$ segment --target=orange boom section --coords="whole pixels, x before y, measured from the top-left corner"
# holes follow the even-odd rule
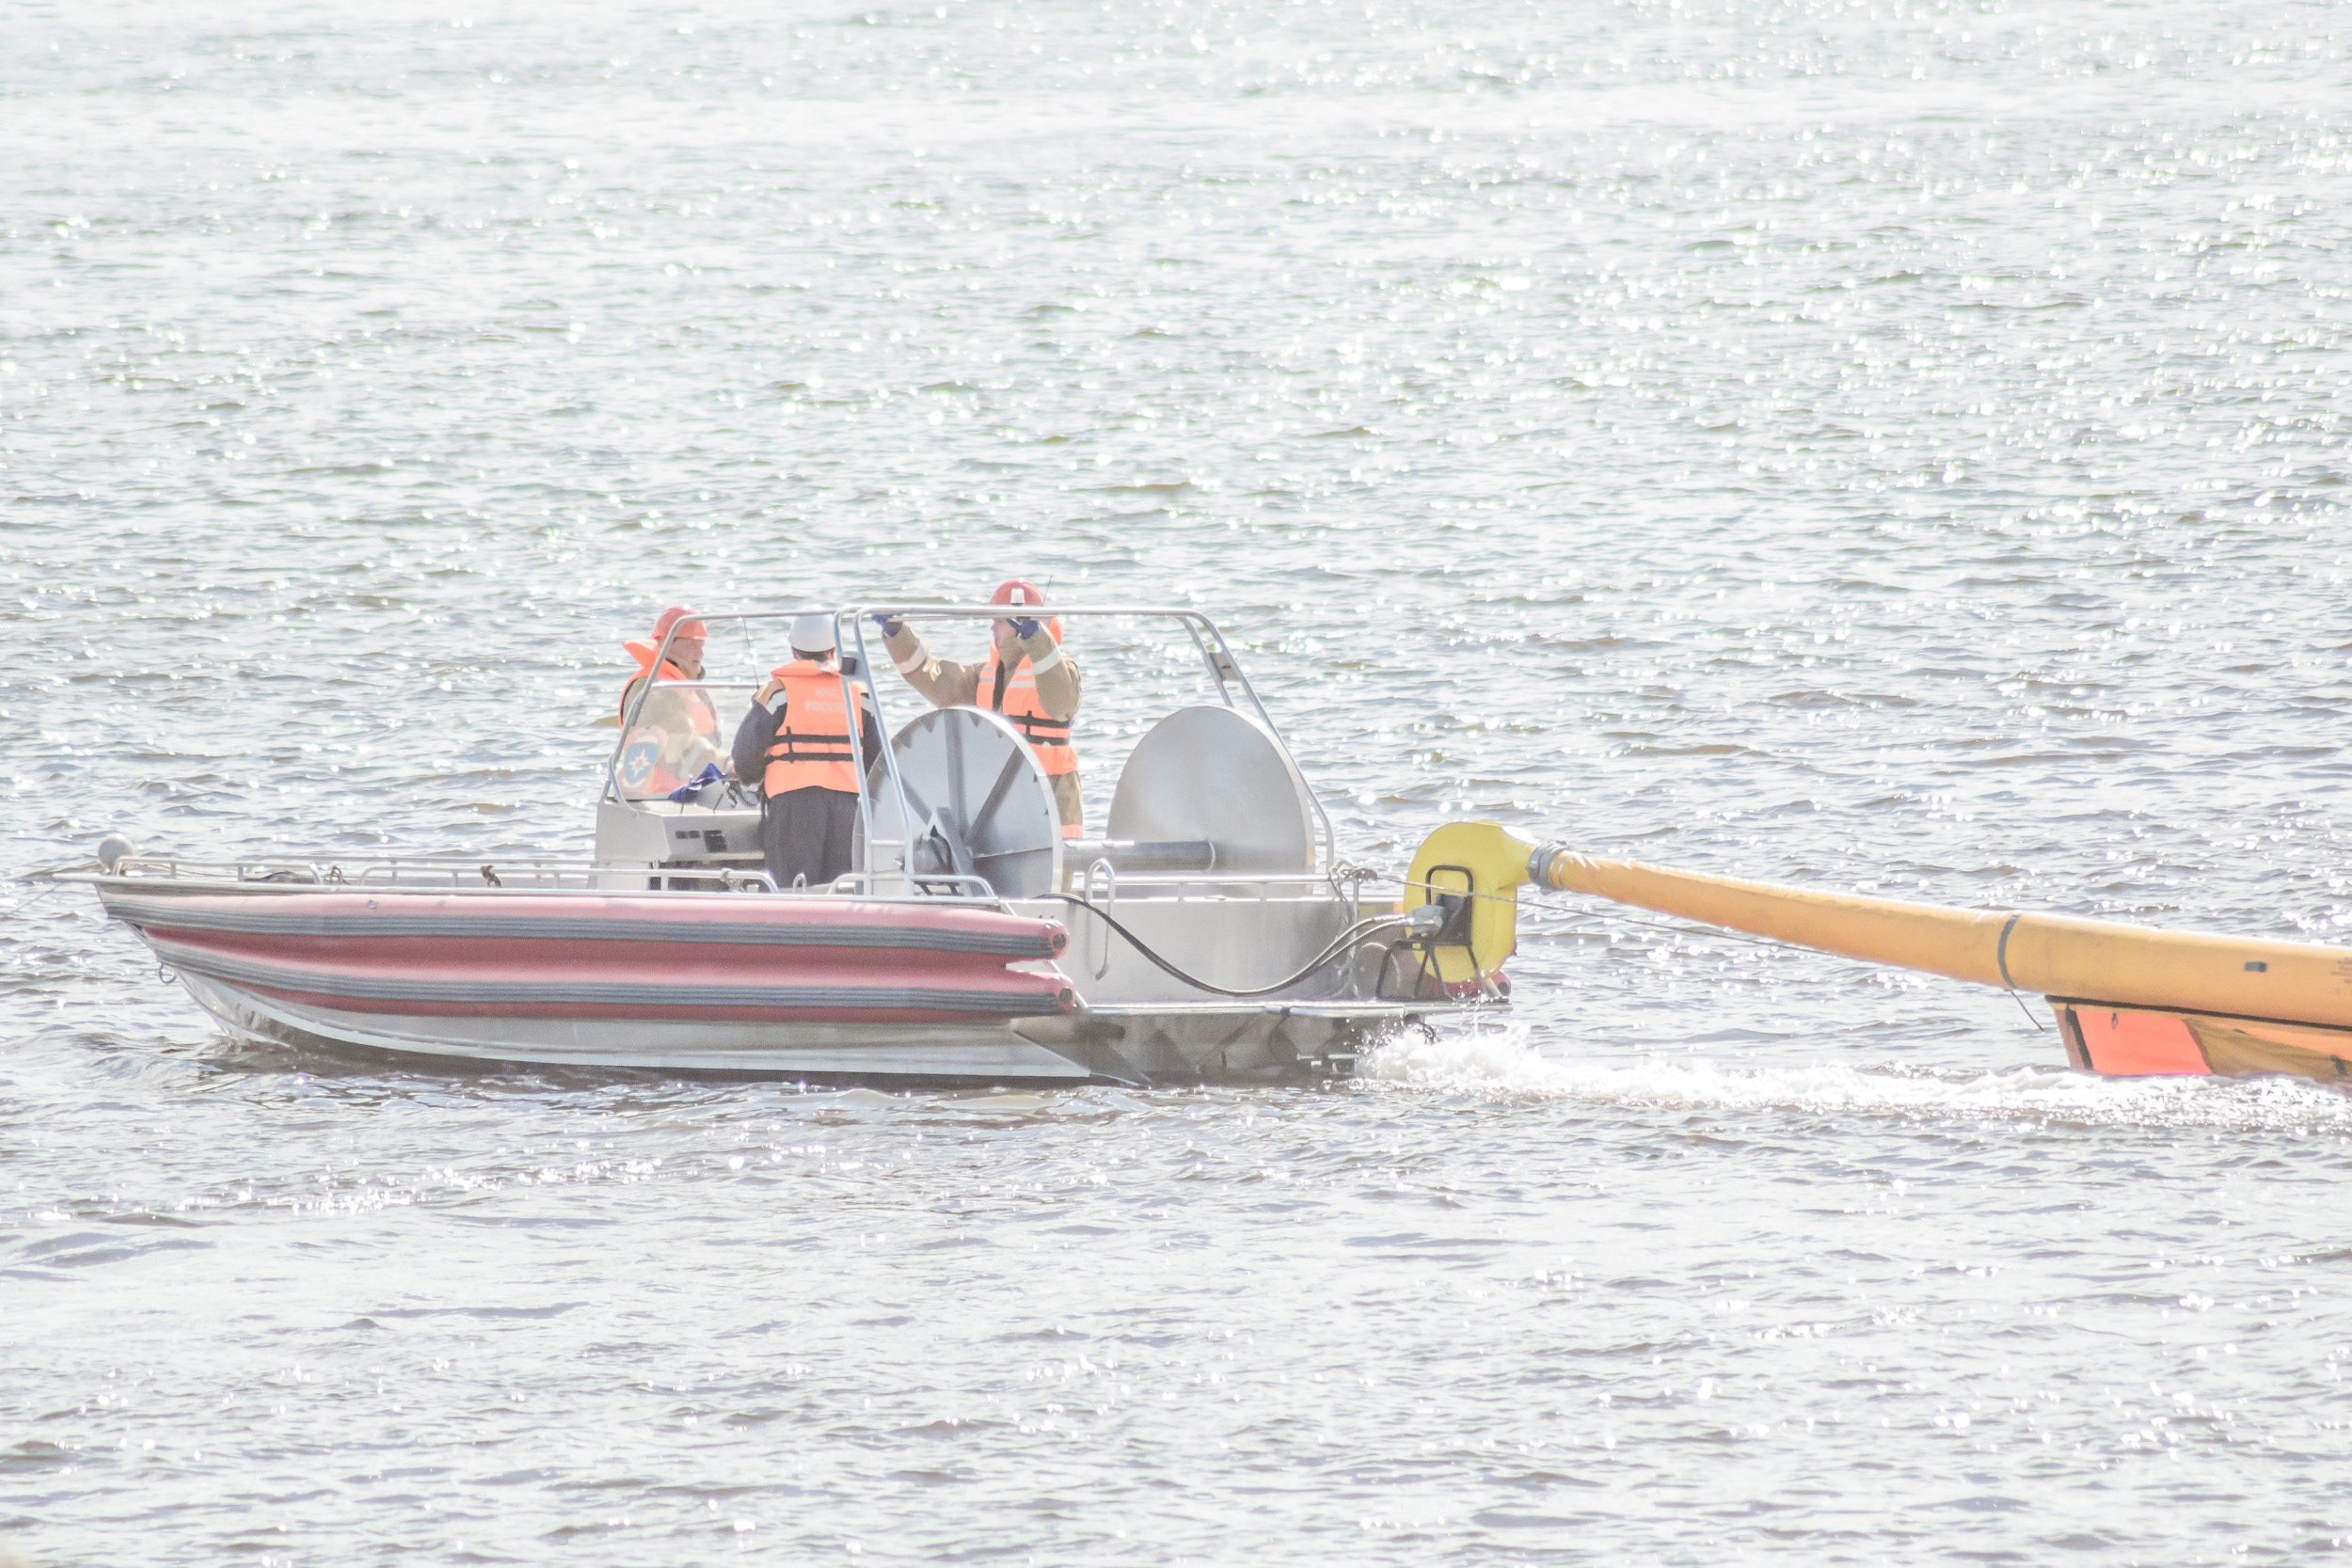
[[[2069,917],[2005,911],[1976,911],[1730,879],[1549,850],[1540,867],[1546,884],[1844,956],[2058,997],[2352,1028],[2352,952],[2318,945],[2161,931]]]
[[[1949,908],[1716,877],[1586,856],[1558,846],[1538,847],[1489,822],[1441,826],[1423,843],[1408,874],[1409,904],[1438,904],[1448,914],[1433,949],[1445,979],[1495,970],[1513,948],[1518,886],[1531,881],[1803,947],[2051,997],[2075,1065],[2116,1075],[2286,1072],[2328,1079],[2352,1079],[2352,951],[2315,944],[2164,931],[2063,916]]]

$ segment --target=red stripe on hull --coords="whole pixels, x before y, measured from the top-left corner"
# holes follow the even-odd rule
[[[1015,990],[1038,989],[1048,977],[1008,970],[1004,958],[914,949],[781,948],[730,945],[487,941],[462,942],[394,938],[368,943],[319,938],[237,939],[212,932],[154,930],[151,934],[183,949],[256,960],[316,974],[390,979],[404,976],[507,984],[576,982],[663,984],[685,990],[712,985],[920,985]]]
[[[1069,983],[1044,959],[1068,941],[1060,925],[983,909],[822,899],[356,894],[294,891],[146,898],[128,911],[166,961],[261,995],[379,1016],[927,1023],[1046,1015],[1073,1005]]]
[[[589,1022],[609,1020],[685,1022],[907,1024],[950,1024],[978,1022],[1002,1022],[1008,1018],[1036,1015],[980,1013],[970,1009],[801,1008],[685,1006],[608,1005],[383,1001],[246,984],[238,989],[280,1001],[376,1017],[541,1019]],[[1059,1010],[1045,1006],[1038,1014]]]

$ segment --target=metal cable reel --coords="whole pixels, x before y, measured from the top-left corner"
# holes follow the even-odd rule
[[[1182,708],[1163,719],[1140,739],[1121,770],[1109,811],[1108,838],[1117,841],[1208,841],[1216,870],[1265,874],[1311,871],[1316,858],[1313,801],[1304,782],[1272,733],[1254,719],[1231,707],[1204,705]]]
[[[975,708],[954,706],[925,713],[905,725],[889,743],[908,814],[902,816],[888,768],[878,757],[869,768],[866,782],[877,853],[869,863],[862,824],[856,847],[857,861],[878,874],[906,873],[913,878],[980,878],[1002,898],[1023,898],[1052,892],[1059,886],[1062,848],[1058,811],[1048,781],[1020,732],[999,715]]]

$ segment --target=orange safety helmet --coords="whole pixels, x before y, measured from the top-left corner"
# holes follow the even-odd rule
[[[682,607],[672,606],[664,610],[658,618],[653,629],[652,639],[656,645],[675,627],[679,641],[703,641],[707,636],[707,628],[700,620],[689,619],[689,612]]]
[[[701,620],[690,618],[688,610],[674,605],[661,611],[656,622],[649,641],[629,640],[624,642],[625,649],[636,659],[642,672],[652,667],[657,652],[662,645],[662,640],[676,628],[676,641],[700,642],[706,640],[707,629]]]
[[[1041,591],[1027,579],[1010,578],[999,584],[991,596],[990,604],[1041,608],[1045,602]],[[1045,617],[1044,624],[1057,646],[1062,639],[1062,624],[1057,617]]]

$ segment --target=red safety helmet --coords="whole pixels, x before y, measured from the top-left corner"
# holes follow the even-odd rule
[[[674,606],[664,610],[658,617],[650,640],[625,640],[624,647],[637,662],[641,672],[651,669],[663,639],[675,626],[677,635],[672,645],[677,642],[702,643],[706,639],[706,627],[701,621],[690,618],[685,608]]]
[[[1010,578],[999,584],[991,596],[990,604],[1041,608],[1045,603],[1041,592],[1027,579]],[[1057,617],[1043,618],[1046,626],[1057,645],[1062,639],[1062,625]]]
[[[682,607],[672,606],[664,610],[658,618],[652,632],[652,640],[658,648],[663,639],[675,627],[678,641],[701,641],[707,637],[707,629],[701,620],[690,619],[688,610]]]

